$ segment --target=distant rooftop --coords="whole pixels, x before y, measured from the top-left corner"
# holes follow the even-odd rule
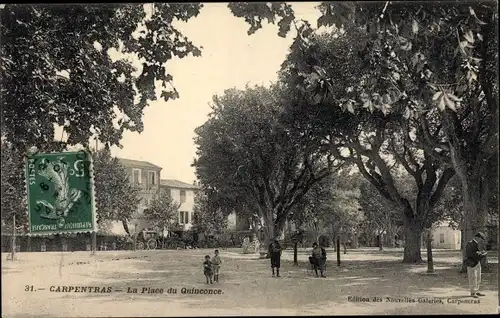
[[[138,167],[149,168],[162,169],[162,168],[158,166],[146,161],[134,160],[122,158],[118,158],[121,164],[128,167]]]
[[[160,186],[162,186],[172,188],[191,189],[197,189],[201,188],[199,186],[183,182],[178,180],[170,179],[161,179],[160,182]]]

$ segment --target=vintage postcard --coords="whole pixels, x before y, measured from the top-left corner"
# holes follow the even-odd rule
[[[67,4],[0,4],[2,317],[141,317],[210,316],[499,314],[498,271],[498,7],[495,1],[384,1],[362,2],[334,1],[330,2],[286,2]]]

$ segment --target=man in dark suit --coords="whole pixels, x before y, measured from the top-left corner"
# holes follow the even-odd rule
[[[484,242],[486,241],[486,237],[482,232],[478,232],[471,241],[468,242],[466,246],[465,257],[465,263],[467,267],[467,273],[470,287],[471,297],[478,298],[478,296],[486,296],[479,292],[479,288],[481,280],[481,259],[485,257],[487,253],[483,250]]]
[[[282,247],[277,239],[274,239],[272,243],[269,246],[269,253],[271,261],[272,275],[273,276],[275,276],[275,267],[276,269],[276,277],[280,277],[279,271],[280,269],[280,260],[282,251]]]

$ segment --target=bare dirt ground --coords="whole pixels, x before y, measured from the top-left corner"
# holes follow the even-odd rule
[[[270,260],[259,260],[253,255],[242,255],[239,249],[221,250],[222,263],[220,283],[206,286],[202,266],[204,254],[213,254],[213,250],[105,251],[91,257],[89,252],[41,253],[19,253],[16,261],[6,261],[7,255],[2,253],[2,317],[130,317],[216,315],[290,315],[459,314],[497,313],[497,269],[498,263],[496,255],[490,255],[491,272],[483,274],[481,289],[486,296],[480,298],[480,303],[463,303],[470,300],[466,275],[458,273],[459,251],[435,250],[434,255],[436,276],[425,275],[426,264],[410,265],[401,263],[402,249],[390,249],[380,252],[375,249],[348,250],[348,254],[341,254],[341,267],[337,266],[335,253],[329,250],[327,278],[316,278],[306,273],[307,251],[299,251],[300,267],[293,266],[293,253],[285,250],[282,260],[281,278],[271,278]],[[90,286],[110,288],[111,293],[67,292],[55,292],[56,286]],[[221,294],[211,295],[182,293],[183,289],[221,289]],[[141,293],[144,288],[163,289],[163,293]],[[130,289],[136,288],[138,293],[126,293]],[[168,293],[169,289],[176,289],[177,293]],[[389,302],[388,297],[393,298],[396,302]],[[378,297],[381,301],[374,301],[374,297]]]

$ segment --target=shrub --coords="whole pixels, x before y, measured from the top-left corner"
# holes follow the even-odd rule
[[[177,237],[168,237],[166,238],[165,239],[165,248],[168,249],[175,249],[180,248],[184,249],[186,247],[186,243],[181,239]]]

